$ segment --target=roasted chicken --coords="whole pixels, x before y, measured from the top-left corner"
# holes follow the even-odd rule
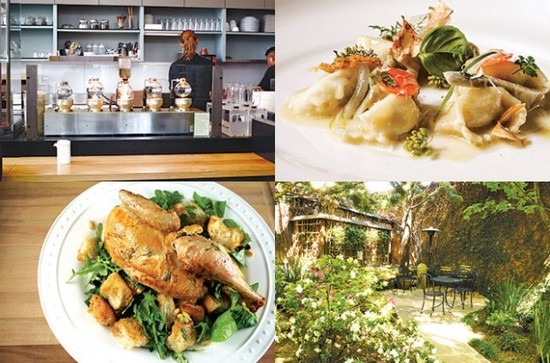
[[[122,189],[119,194],[122,204],[113,208],[106,220],[104,232],[105,247],[114,261],[135,281],[152,288],[167,296],[191,302],[201,299],[207,292],[205,280],[215,280],[227,285],[238,291],[252,312],[265,304],[265,298],[254,292],[246,282],[240,270],[235,264],[223,246],[215,242],[199,236],[181,236],[186,230],[180,230],[180,219],[176,212],[164,210],[152,201],[142,196]]]

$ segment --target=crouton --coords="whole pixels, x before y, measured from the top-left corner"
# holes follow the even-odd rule
[[[171,350],[175,352],[180,353],[192,346],[196,343],[197,337],[197,333],[192,321],[185,313],[181,313],[183,314],[178,314],[178,319],[175,320],[172,326],[172,330],[166,341],[166,346]]]
[[[186,235],[200,235],[203,231],[203,227],[200,225],[196,224],[192,224],[184,227],[181,231]]]
[[[197,204],[193,201],[189,201],[184,203],[184,202],[177,203],[170,208],[173,210],[179,215],[182,220],[183,224],[197,224],[203,226],[207,222],[208,217],[202,208]]]
[[[174,321],[175,316],[174,312],[176,308],[175,305],[173,298],[162,294],[158,294],[157,298],[156,298],[158,306],[166,321],[168,326]]]
[[[122,277],[117,273],[111,273],[107,278],[102,284],[100,288],[100,292],[101,296],[108,300],[109,303],[114,310],[118,310],[122,309],[127,306],[131,302],[132,298],[132,292]]]
[[[94,260],[98,255],[97,241],[96,237],[88,236],[82,243],[78,251],[77,256],[77,260],[80,262],[85,262],[87,258]]]
[[[177,303],[180,310],[188,314],[195,323],[200,322],[205,320],[205,317],[206,313],[204,307],[200,305],[196,305],[188,303],[188,302],[181,301]]]
[[[148,339],[143,330],[140,323],[137,319],[133,318],[123,318],[118,321],[111,326],[111,331],[116,340],[120,344],[126,349],[130,349],[138,347],[142,347],[146,345],[148,341]]]
[[[221,295],[221,298],[219,299],[210,294],[208,294],[203,298],[202,303],[204,307],[209,314],[219,315],[225,311],[230,308],[231,303],[229,299],[226,295]]]
[[[223,245],[227,248],[232,251],[234,250],[241,244],[245,237],[243,233],[239,228],[233,227],[227,227],[224,223],[222,218],[215,216],[211,216],[207,227],[210,238],[214,241],[219,243]]]
[[[92,314],[98,322],[100,324],[104,326],[109,326],[116,322],[116,317],[114,312],[112,308],[107,301],[97,294],[93,294],[90,300],[90,303],[88,308],[88,312]]]

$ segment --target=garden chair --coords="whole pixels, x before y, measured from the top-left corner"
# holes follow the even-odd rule
[[[471,306],[473,309],[473,295],[475,291],[475,285],[477,278],[477,274],[474,270],[469,272],[459,274],[459,278],[464,279],[464,283],[454,289],[453,300],[453,307],[455,302],[456,294],[460,295],[462,307],[464,310],[466,297],[469,293]]]
[[[425,305],[426,299],[432,300],[432,304],[430,318],[435,310],[435,308],[441,305],[442,307],[443,314],[445,314],[445,294],[440,288],[435,286],[434,282],[431,277],[428,273],[423,273],[419,276],[419,280],[418,282],[419,286],[423,286],[423,301],[421,309],[422,313]],[[440,303],[436,304],[436,299],[441,299]]]
[[[440,266],[439,271],[439,275],[446,276],[451,276],[455,275],[455,272],[451,266]]]
[[[404,291],[408,290],[412,291],[416,284],[416,276],[412,274],[410,269],[401,269],[399,274],[396,277],[396,282],[397,288],[398,288]]]
[[[462,264],[460,265],[459,266],[459,273],[467,273],[472,271],[472,266],[470,265]]]

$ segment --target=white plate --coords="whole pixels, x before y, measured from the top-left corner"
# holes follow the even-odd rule
[[[276,180],[422,180],[428,178],[432,180],[548,180],[550,176],[550,137],[538,135],[529,135],[532,142],[528,147],[520,149],[507,145],[486,150],[466,161],[459,161],[453,158],[427,159],[412,159],[402,150],[382,152],[370,148],[343,143],[333,138],[327,128],[301,124],[281,117],[280,108],[292,92],[313,84],[318,77],[317,73],[308,70],[322,62],[330,62],[333,58],[332,50],[340,50],[354,43],[358,35],[379,35],[369,25],[393,25],[402,15],[411,16],[425,13],[429,5],[435,5],[436,1],[419,0],[415,1],[405,0],[382,1],[366,0],[351,0],[344,2],[335,2],[331,0],[305,1],[279,0],[277,4],[277,23],[281,25],[277,31],[277,77]],[[518,55],[532,55],[545,73],[550,76],[550,54],[547,37],[550,32],[550,2],[546,0],[516,1],[488,0],[447,0],[447,4],[454,10],[450,24],[459,27],[469,40],[479,45],[481,49],[501,48]]]
[[[92,232],[87,227],[87,221],[104,222],[110,210],[119,203],[118,191],[123,188],[147,196],[153,196],[154,189],[177,190],[183,194],[186,200],[191,199],[194,191],[201,195],[214,199],[227,201],[226,217],[234,219],[250,234],[253,244],[254,257],[248,260],[249,264],[247,274],[249,283],[259,282],[259,292],[268,299],[266,305],[257,312],[259,323],[257,327],[239,331],[226,342],[209,345],[199,352],[190,352],[185,354],[191,363],[230,362],[254,362],[261,358],[273,341],[275,321],[274,312],[274,235],[257,212],[239,196],[216,183],[200,182],[107,182],[97,184],[76,197],[59,215],[46,236],[39,260],[38,273],[38,286],[42,309],[50,327],[61,344],[72,357],[79,362],[131,362],[135,363],[161,361],[156,353],[143,349],[124,350],[115,340],[108,329],[99,325],[88,311],[84,301],[85,280],[80,278],[68,283],[72,269],[78,269],[76,257],[81,241]]]

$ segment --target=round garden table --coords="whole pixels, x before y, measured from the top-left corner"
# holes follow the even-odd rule
[[[432,278],[432,280],[436,286],[440,286],[445,287],[444,296],[444,301],[451,309],[453,306],[449,304],[447,296],[448,294],[448,289],[456,287],[463,283],[464,281],[463,279],[449,276],[437,276]]]

